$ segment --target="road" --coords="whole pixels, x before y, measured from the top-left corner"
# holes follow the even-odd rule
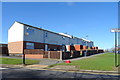
[[[81,73],[71,72],[65,72],[55,71],[41,70],[30,69],[20,68],[0,68],[0,74],[2,74],[2,79],[9,78],[15,78],[13,79],[21,78],[21,80],[25,78],[30,78],[28,79],[33,78],[37,78],[35,79],[40,78],[38,79],[43,78],[50,79],[50,78],[54,79],[52,78],[56,79],[61,78],[59,79],[68,78],[75,78],[80,79],[87,78],[85,79],[90,78],[93,80],[92,78],[96,79],[99,78],[98,80],[107,80],[105,79],[116,80],[120,80],[120,79],[118,79],[118,76],[116,75],[112,76],[114,75],[108,75],[94,74]]]

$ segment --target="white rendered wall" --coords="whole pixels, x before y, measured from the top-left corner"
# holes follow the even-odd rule
[[[10,28],[8,31],[8,42],[14,42],[19,41],[23,41],[23,35],[24,31],[23,33],[24,29],[24,25],[17,22],[15,22]]]

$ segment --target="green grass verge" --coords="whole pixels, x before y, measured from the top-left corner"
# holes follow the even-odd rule
[[[22,59],[9,58],[0,58],[0,64],[17,64],[15,65],[19,64],[22,64]],[[36,64],[39,63],[39,60],[34,60],[26,59],[26,64],[28,65],[32,64]]]
[[[117,70],[117,69],[114,64],[115,64],[114,61],[114,53],[104,53],[106,54],[97,55],[93,57],[83,59],[79,60],[71,61],[71,63],[62,63],[49,66],[50,67],[52,67],[58,65],[73,65],[77,66],[78,69],[89,70],[99,70],[110,71]]]

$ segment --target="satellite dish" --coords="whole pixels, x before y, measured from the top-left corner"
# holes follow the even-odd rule
[[[25,33],[25,35],[29,35],[29,33]]]
[[[29,29],[29,27],[26,28]]]

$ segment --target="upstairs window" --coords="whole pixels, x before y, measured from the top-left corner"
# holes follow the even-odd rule
[[[34,29],[33,29],[29,27],[27,27],[26,32],[26,33],[24,34],[29,35],[34,33]]]
[[[26,49],[34,49],[34,43],[26,43]]]
[[[45,37],[48,37],[48,33],[45,33]]]
[[[63,37],[62,37],[64,41],[65,39],[64,35]]]

